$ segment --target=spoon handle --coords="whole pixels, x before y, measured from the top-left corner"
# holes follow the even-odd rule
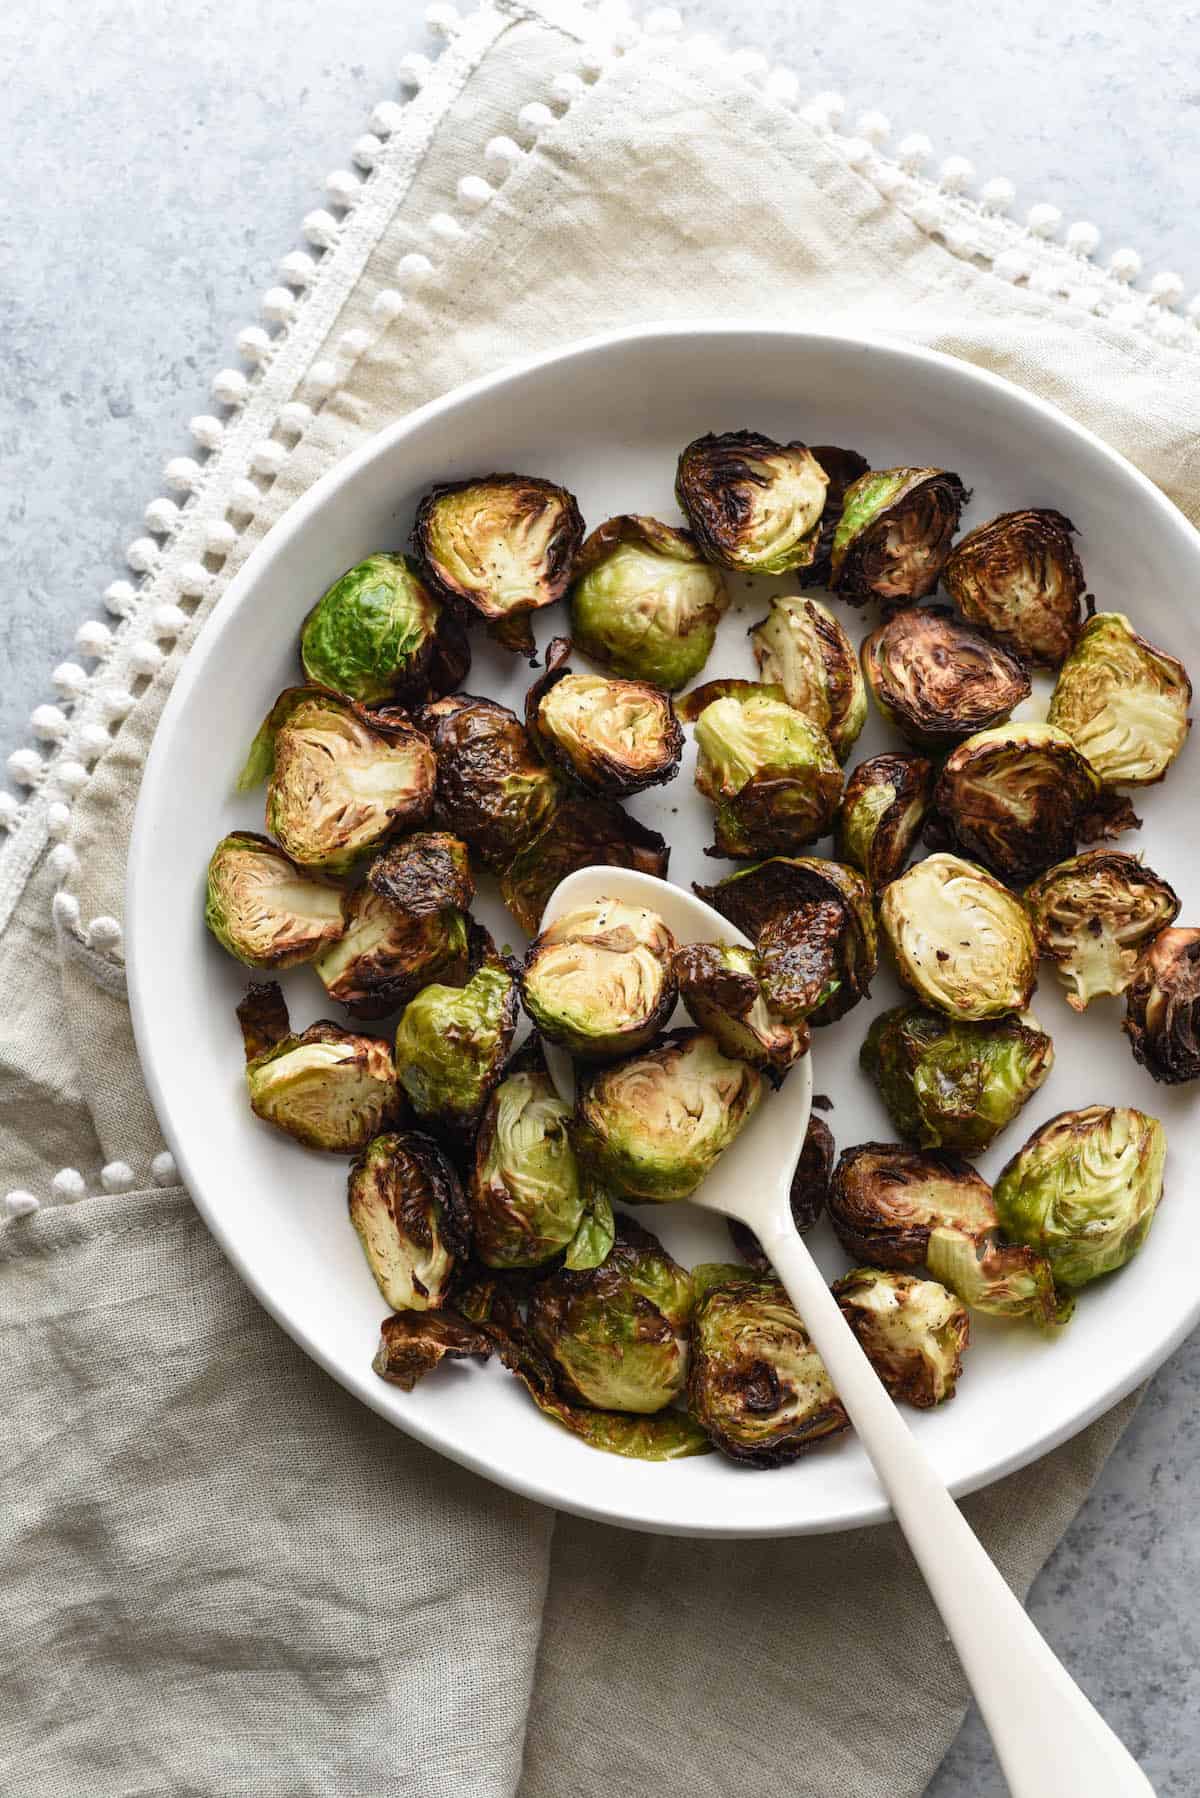
[[[760,1235],[869,1456],[943,1620],[980,1707],[1011,1793],[1017,1798],[1153,1798],[1153,1787],[1124,1747],[1053,1654],[983,1548],[878,1379],[803,1242],[782,1224],[777,1232]]]

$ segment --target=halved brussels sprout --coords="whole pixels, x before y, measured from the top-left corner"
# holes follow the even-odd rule
[[[832,900],[815,900],[765,924],[758,938],[758,971],[766,1001],[786,1022],[799,1023],[811,1018],[818,1023],[826,1022],[846,1008],[842,954],[846,933],[844,908]]]
[[[672,1032],[659,1046],[639,1056],[583,1074],[579,1084],[572,1138],[578,1155],[613,1192],[637,1202],[666,1202],[686,1197],[697,1188],[757,1108],[763,1089],[760,1075],[745,1063],[725,1056],[711,1036],[693,1029]]]
[[[804,587],[829,585],[833,542],[842,513],[845,496],[852,484],[869,471],[869,462],[857,452],[831,445],[810,445],[810,452],[826,474],[828,482],[813,561],[797,572],[800,583]]]
[[[816,601],[793,595],[772,598],[768,615],[749,631],[763,683],[778,685],[787,702],[825,732],[839,761],[844,762],[866,721],[868,709],[865,684],[857,655],[843,628],[827,607]]]
[[[565,665],[572,651],[570,638],[555,638],[546,649],[544,675],[530,688],[526,701],[526,726],[540,753],[591,794],[620,797],[675,778],[685,741],[669,697],[652,683],[573,672]]]
[[[889,1394],[897,1401],[929,1409],[953,1397],[969,1338],[969,1315],[964,1305],[940,1283],[884,1269],[858,1268],[831,1287],[843,1315]]]
[[[837,822],[836,848],[839,859],[859,869],[877,892],[902,871],[917,840],[931,800],[933,781],[933,765],[923,757],[901,752],[880,754],[857,765],[847,781]]]
[[[1067,1003],[1080,1012],[1098,995],[1120,995],[1130,985],[1141,952],[1158,932],[1174,921],[1180,909],[1178,897],[1167,882],[1142,865],[1139,857],[1117,851],[1094,849],[1053,866],[1028,888],[1023,897],[1033,920],[1041,953],[1055,963],[1058,977],[1067,990]]]
[[[367,706],[420,703],[429,697],[429,679],[440,607],[414,569],[401,554],[376,553],[343,574],[317,602],[304,621],[300,640],[301,656],[307,680],[343,694]]]
[[[356,1154],[378,1133],[398,1119],[402,1103],[393,1062],[386,1042],[344,1031],[334,1024],[319,1021],[297,1036],[291,1032],[286,1004],[278,984],[252,985],[236,1010],[245,1044],[247,1088],[253,1113],[308,1147],[343,1154]]]
[[[441,597],[466,603],[488,620],[503,625],[562,598],[585,530],[576,500],[567,490],[543,478],[507,473],[439,484],[423,497],[416,511],[411,544],[433,589]],[[501,631],[498,638],[511,647],[514,640]]]
[[[831,552],[831,586],[842,598],[859,605],[874,597],[889,605],[919,599],[936,589],[962,509],[970,496],[957,474],[935,469],[901,467],[864,473],[847,489]]]
[[[832,1133],[821,1118],[813,1113],[809,1120],[804,1144],[793,1175],[790,1190],[790,1206],[794,1224],[800,1234],[806,1234],[818,1220],[825,1208],[836,1152]],[[730,1237],[737,1252],[759,1272],[773,1273],[772,1265],[755,1233],[738,1219],[728,1218],[727,1225]]]
[[[697,438],[682,451],[677,467],[676,497],[707,560],[746,574],[782,575],[814,561],[829,480],[822,466],[802,443],[781,444],[759,433],[743,430]]]
[[[346,933],[316,957],[313,966],[328,995],[360,1019],[377,1019],[402,1009],[421,989],[435,979],[447,986],[461,986],[468,978],[469,948],[467,918],[454,907],[434,914],[414,916],[364,884],[349,895]]]
[[[452,909],[467,911],[476,892],[466,845],[454,835],[443,832],[419,832],[393,843],[370,864],[366,882],[374,892],[416,918]]]
[[[1046,507],[1004,513],[968,533],[951,551],[943,571],[944,584],[961,614],[1024,660],[1053,668],[1068,655],[1080,628],[1085,577],[1071,538],[1076,527],[1062,513]]]
[[[842,793],[842,774],[825,733],[767,688],[750,686],[747,692],[726,694],[705,707],[695,723],[698,756],[695,779],[697,787],[716,807],[715,849],[719,855],[735,857],[803,847],[829,832]]]
[[[537,1266],[562,1252],[573,1241],[584,1213],[585,1189],[568,1133],[571,1111],[558,1096],[547,1074],[541,1070],[509,1073],[488,1098],[477,1138],[470,1194],[476,1253],[485,1266],[504,1268]]]
[[[901,1006],[882,1013],[873,1021],[859,1056],[863,1069],[877,1085],[896,1129],[906,1140],[920,1146],[941,1147],[969,1154],[983,1151],[1012,1120],[1047,1077],[1055,1059],[1051,1038],[1030,1021],[1009,1017],[990,1022],[958,1022],[917,1006]]]
[[[920,749],[943,750],[1006,718],[1032,692],[1028,673],[1017,659],[939,606],[899,610],[865,639],[861,653],[865,678],[882,716],[908,741]]]
[[[437,1310],[446,1304],[454,1271],[470,1251],[470,1220],[457,1174],[435,1142],[418,1132],[395,1132],[375,1137],[352,1163],[348,1183],[349,1214],[380,1292],[395,1312]]]
[[[1200,1078],[1200,930],[1193,928],[1164,929],[1142,957],[1127,992],[1127,1015],[1124,1025],[1136,1060],[1159,1082],[1177,1084]]]
[[[677,988],[672,966],[676,939],[654,911],[603,897],[563,914],[537,938],[528,953],[520,987],[524,1008],[542,1036],[585,1059],[609,1059],[645,1048],[668,1022],[677,1002]]]
[[[1027,722],[984,730],[956,747],[944,764],[933,795],[936,818],[954,845],[1004,879],[1022,884],[1074,851],[1077,840],[1123,827],[1123,821],[1097,814],[1101,788],[1099,778],[1069,736],[1050,724]]]
[[[848,1418],[825,1369],[782,1285],[775,1279],[730,1269],[713,1271],[730,1276],[707,1285],[697,1298],[692,1328],[692,1349],[688,1388],[689,1409],[721,1453],[747,1465],[769,1469],[791,1462],[815,1442],[848,1428]]]
[[[444,828],[463,838],[490,868],[499,869],[537,835],[558,804],[561,787],[557,776],[540,761],[523,726],[512,711],[492,700],[466,695],[453,695],[422,709],[418,716],[423,729],[428,732],[436,759],[436,817]]]
[[[1048,721],[1066,731],[1106,785],[1148,785],[1161,780],[1182,749],[1190,727],[1191,682],[1182,663],[1136,634],[1125,614],[1099,611],[1086,623],[1059,674],[1049,706]]]
[[[649,682],[674,693],[699,675],[712,649],[719,620],[730,605],[722,572],[705,561],[690,533],[677,530],[648,516],[620,515],[605,522],[588,536],[577,558],[570,600],[571,633],[577,649],[616,675]]]
[[[1030,917],[1022,905],[991,873],[950,853],[936,853],[913,865],[884,889],[878,915],[901,981],[926,1003],[950,1017],[965,1020],[994,1018],[1026,1009],[1037,982],[1037,945]]]
[[[262,969],[285,968],[311,960],[325,947],[338,939],[346,927],[346,897],[340,890],[312,879],[286,857],[265,835],[237,830],[226,835],[216,847],[208,864],[204,922],[226,951],[247,966]]]
[[[672,967],[683,1003],[694,1023],[714,1038],[722,1052],[762,1070],[777,1086],[786,1070],[808,1050],[809,1032],[803,1021],[788,1022],[767,1003],[760,982],[758,957],[753,950],[735,945],[690,943],[676,951]]]
[[[418,1381],[444,1359],[487,1359],[492,1353],[492,1340],[478,1327],[454,1311],[443,1310],[435,1312],[405,1312],[383,1319],[380,1343],[372,1363],[373,1371],[382,1378],[406,1391],[413,1390]]]
[[[516,1026],[517,1000],[515,979],[505,966],[488,963],[479,969],[463,988],[439,984],[426,985],[407,1005],[397,1027],[395,1057],[400,1081],[419,1117],[451,1133],[473,1130],[491,1093],[500,1080]]]
[[[560,802],[537,836],[513,857],[500,876],[501,895],[520,927],[530,936],[536,936],[550,895],[565,876],[583,867],[597,865],[630,868],[665,878],[671,851],[661,834],[643,825],[613,802],[575,795]]]
[[[430,743],[401,711],[373,711],[317,686],[300,686],[282,693],[258,732],[238,784],[241,791],[267,780],[267,828],[294,862],[337,876],[349,873],[363,857],[397,829],[424,820],[432,804],[436,767]]]
[[[1125,1265],[1143,1245],[1162,1194],[1167,1140],[1160,1121],[1132,1108],[1096,1105],[1059,1114],[1035,1132],[1003,1169],[995,1185],[995,1203],[1002,1227],[1012,1239],[1026,1244],[1049,1260],[1056,1282],[1071,1291]]]

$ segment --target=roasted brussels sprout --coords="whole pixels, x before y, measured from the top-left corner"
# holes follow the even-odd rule
[[[539,833],[560,799],[560,780],[538,758],[523,726],[512,711],[490,699],[455,694],[422,709],[418,719],[432,741],[437,770],[435,812],[440,825],[463,838],[492,870],[501,868]]]
[[[436,768],[430,743],[403,713],[395,711],[374,712],[319,686],[302,686],[284,691],[259,730],[238,783],[242,791],[267,778],[266,822],[269,830],[293,861],[335,876],[346,874],[396,829],[423,821],[432,803]]]
[[[253,1113],[308,1147],[343,1154],[354,1154],[399,1117],[401,1099],[391,1055],[385,1041],[344,1031],[334,1024],[318,1021],[299,1035],[292,1034],[282,992],[275,983],[251,986],[237,1009],[245,1046],[247,1087]]]
[[[970,1154],[983,1151],[1011,1121],[1048,1076],[1054,1057],[1052,1039],[1031,1022],[1008,1016],[992,1022],[960,1022],[916,1006],[901,1006],[882,1013],[873,1021],[859,1056],[863,1069],[878,1086],[894,1126],[907,1142]]]
[[[845,494],[853,483],[870,470],[867,460],[855,451],[830,445],[810,445],[810,452],[826,474],[828,482],[814,557],[809,565],[797,571],[800,584],[805,587],[829,585],[833,542],[842,513]]]
[[[373,1139],[352,1163],[348,1183],[349,1214],[381,1293],[394,1311],[437,1310],[446,1304],[454,1271],[470,1251],[470,1224],[465,1199],[456,1173],[435,1142],[417,1131],[383,1134]]]
[[[1162,1195],[1166,1140],[1160,1121],[1132,1108],[1097,1105],[1058,1114],[1034,1133],[1002,1170],[993,1192],[1001,1225],[1010,1238],[1027,1245],[1049,1261],[1057,1284],[1072,1291],[1125,1265],[1143,1245]]]
[[[916,843],[930,803],[933,783],[933,765],[923,757],[902,753],[883,753],[858,764],[847,781],[837,822],[836,848],[839,859],[860,870],[877,892],[903,870]]]
[[[1058,667],[1070,651],[1080,628],[1085,579],[1072,539],[1075,527],[1062,513],[1045,507],[1002,514],[968,533],[952,549],[943,570],[943,583],[961,614],[1027,662]]]
[[[671,1033],[659,1046],[639,1056],[583,1074],[579,1084],[572,1137],[578,1156],[612,1192],[637,1202],[664,1202],[686,1197],[697,1188],[754,1112],[762,1095],[762,1080],[754,1069],[723,1054],[712,1037],[693,1029]]]
[[[1008,652],[953,617],[948,608],[928,607],[899,610],[865,639],[861,653],[865,677],[881,714],[909,742],[921,749],[943,750],[1006,718],[1032,692],[1026,669]]]
[[[415,918],[453,909],[467,911],[476,892],[466,845],[455,836],[442,832],[419,832],[393,843],[371,863],[366,879],[371,890]]]
[[[810,564],[816,553],[829,476],[803,443],[780,444],[758,433],[744,430],[700,437],[683,449],[677,466],[676,497],[707,560],[746,574],[781,575]]]
[[[630,868],[665,878],[670,852],[663,835],[644,826],[615,803],[577,795],[561,802],[533,840],[514,856],[500,876],[501,895],[519,925],[530,937],[537,934],[549,895],[567,875],[583,867],[597,865]]]
[[[346,933],[316,957],[313,966],[329,997],[344,1005],[353,1016],[364,1019],[378,1019],[403,1008],[424,986],[437,979],[445,986],[463,985],[468,977],[469,949],[467,918],[456,908],[416,917],[364,884],[349,895]]]
[[[844,599],[861,605],[873,596],[888,606],[920,598],[935,591],[962,508],[970,496],[956,474],[929,468],[894,468],[864,473],[847,489],[831,550],[831,587]]]
[[[713,647],[718,623],[730,603],[722,572],[705,561],[691,535],[646,516],[622,515],[608,520],[589,535],[578,556],[570,599],[571,633],[577,649],[619,676],[650,682],[671,692],[681,689],[700,673]]]
[[[809,1032],[803,1021],[788,1022],[768,1004],[761,987],[758,957],[752,949],[734,945],[691,943],[676,951],[672,966],[682,1001],[696,1026],[713,1037],[723,1053],[763,1070],[776,1086],[788,1068],[808,1050]]]
[[[1178,916],[1179,899],[1167,882],[1142,865],[1138,856],[1096,848],[1053,866],[1026,890],[1024,898],[1034,924],[1041,953],[1055,963],[1058,977],[1067,990],[1067,1004],[1082,1012],[1096,995],[1120,995],[1130,984],[1141,952],[1154,936]]]
[[[801,848],[829,832],[843,790],[841,772],[825,733],[767,688],[750,686],[748,691],[717,698],[700,713],[695,725],[698,750],[696,786],[716,807],[715,851],[722,856],[738,857]]]
[[[1200,1078],[1200,930],[1193,928],[1164,929],[1142,956],[1127,992],[1127,1015],[1124,1027],[1130,1038],[1134,1057],[1158,1082],[1177,1084]]]
[[[339,578],[309,612],[300,635],[301,659],[309,681],[341,693],[367,706],[421,703],[429,697],[430,674],[440,606],[404,556],[381,552],[367,558]]]
[[[1037,944],[1030,918],[1021,903],[989,872],[953,854],[936,853],[913,865],[884,889],[878,914],[901,980],[924,1002],[950,1017],[968,1021],[998,1017],[1027,1008],[1037,980]]]
[[[892,1399],[929,1409],[953,1397],[969,1338],[969,1315],[964,1305],[940,1283],[887,1269],[859,1268],[836,1282],[832,1289],[843,1315]]]
[[[401,1083],[419,1117],[444,1130],[459,1133],[473,1129],[501,1075],[515,1029],[517,1009],[516,981],[506,967],[489,963],[481,967],[464,987],[428,984],[406,1006],[397,1028],[395,1058]]]
[[[1182,749],[1190,727],[1191,682],[1182,663],[1135,633],[1126,615],[1099,611],[1087,622],[1060,671],[1049,706],[1048,721],[1066,731],[1106,785],[1148,785],[1161,780]]]
[[[779,686],[787,702],[825,732],[838,760],[844,763],[866,720],[868,711],[866,689],[857,654],[843,628],[827,607],[815,600],[792,595],[771,599],[769,615],[749,630],[762,682]]]
[[[669,1256],[655,1236],[624,1216],[618,1222],[612,1250],[602,1265],[587,1271],[559,1270],[533,1288],[529,1305],[529,1327],[536,1342],[555,1367],[560,1388],[568,1399],[600,1409],[650,1414],[660,1411],[684,1389],[688,1364],[688,1329],[694,1304],[690,1275]]]
[[[563,914],[535,940],[526,959],[520,988],[524,1008],[542,1036],[584,1059],[611,1059],[647,1047],[671,1017],[678,995],[672,963],[676,940],[661,918],[649,909],[603,898]]]
[[[814,1443],[847,1428],[849,1422],[822,1362],[780,1283],[771,1277],[717,1269],[727,1274],[698,1294],[692,1328],[692,1346],[688,1388],[688,1408],[720,1452],[749,1466],[767,1468],[788,1464]]]
[[[596,795],[620,797],[675,778],[684,741],[670,698],[652,683],[573,672],[565,665],[571,653],[571,639],[555,638],[547,647],[544,674],[531,688],[526,698],[526,723],[529,734],[546,761],[560,768],[585,790]]]
[[[585,1199],[584,1186],[568,1134],[571,1111],[558,1097],[546,1072],[521,1070],[504,1078],[489,1097],[477,1137],[470,1195],[476,1254],[486,1266],[505,1268],[535,1266],[556,1256],[573,1241],[583,1216]]]
[[[1029,722],[986,729],[957,746],[945,761],[933,795],[938,823],[954,845],[1004,879],[1022,884],[1074,851],[1078,837],[1107,833],[1113,823],[1096,815],[1101,783],[1088,762],[1064,732],[1049,724]]]
[[[338,939],[346,927],[346,896],[337,889],[309,877],[283,854],[266,836],[238,830],[223,837],[209,860],[204,919],[210,931],[230,954],[248,966],[260,969],[286,968],[312,959],[325,947]]]
[[[817,1222],[825,1207],[836,1153],[832,1132],[819,1116],[810,1115],[804,1144],[793,1175],[790,1191],[790,1205],[793,1221],[798,1232],[804,1235]],[[729,1234],[737,1252],[759,1272],[772,1273],[772,1265],[755,1233],[739,1220],[731,1218],[726,1220]]]
[[[465,602],[486,619],[503,626],[564,596],[583,537],[583,521],[574,497],[565,489],[542,478],[508,473],[440,484],[423,497],[416,511],[411,544],[435,593],[446,600]],[[513,637],[502,629],[496,635],[510,646],[524,646],[524,627]]]
[[[492,1340],[477,1326],[453,1311],[442,1310],[435,1312],[405,1312],[385,1318],[382,1323],[380,1343],[372,1363],[373,1371],[381,1378],[410,1392],[422,1377],[446,1359],[487,1359],[492,1353]]]

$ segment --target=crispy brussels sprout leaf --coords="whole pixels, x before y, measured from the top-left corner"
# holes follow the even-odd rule
[[[652,683],[570,671],[566,664],[571,652],[570,638],[555,638],[547,648],[545,674],[530,688],[526,701],[526,726],[542,757],[589,793],[601,796],[620,797],[675,778],[684,741],[670,698]]]
[[[1124,1025],[1136,1060],[1159,1082],[1177,1084],[1200,1078],[1200,930],[1193,928],[1164,929],[1141,958],[1127,993],[1127,1015]]]
[[[932,798],[933,766],[926,758],[901,752],[880,754],[857,765],[847,781],[837,822],[836,851],[839,859],[860,870],[876,892],[902,872],[917,841]]]
[[[380,1377],[406,1391],[411,1391],[419,1380],[446,1358],[457,1359],[470,1358],[485,1360],[490,1357],[493,1347],[491,1338],[475,1325],[454,1311],[442,1310],[435,1312],[403,1312],[383,1320],[379,1347],[372,1363],[373,1369]]]
[[[741,694],[729,693],[705,707],[695,725],[698,752],[696,786],[716,807],[715,853],[736,857],[802,848],[829,832],[841,797],[842,775],[827,737],[820,728],[762,687]]]
[[[419,1117],[447,1131],[458,1134],[474,1128],[492,1091],[500,1080],[515,1029],[517,1009],[516,981],[504,966],[484,965],[462,989],[441,984],[426,985],[405,1008],[396,1032],[396,1064],[403,1087]]]
[[[868,709],[865,683],[857,654],[841,625],[828,608],[816,600],[791,596],[773,597],[767,617],[751,628],[750,636],[763,683],[778,685],[787,702],[825,732],[839,762],[844,762],[866,721]]]
[[[308,614],[301,633],[301,657],[307,679],[370,706],[420,703],[429,697],[429,677],[440,607],[404,556],[378,552],[349,570],[334,583]]]
[[[917,863],[884,888],[879,917],[901,980],[925,1003],[953,1018],[977,1021],[1026,1010],[1037,980],[1037,946],[1031,922],[1023,906],[992,874],[954,855],[939,852]]]
[[[1024,661],[1057,667],[1069,653],[1080,628],[1085,579],[1072,539],[1075,526],[1061,513],[1045,507],[1002,514],[967,534],[950,552],[943,573],[943,583],[963,617],[989,634]]]
[[[838,1000],[843,988],[842,950],[846,931],[845,909],[833,900],[813,900],[765,924],[758,938],[758,963],[765,999],[783,1018],[794,1023],[811,1018],[819,1023],[839,1014]]]
[[[600,1266],[611,1252],[615,1238],[615,1219],[611,1201],[607,1193],[590,1177],[584,1176],[585,1208],[575,1235],[565,1251],[564,1267],[574,1270],[585,1270]]]
[[[477,1139],[470,1197],[477,1257],[488,1267],[506,1268],[535,1266],[552,1258],[573,1242],[584,1215],[585,1188],[569,1138],[570,1108],[562,1102],[545,1072],[517,1071],[501,1081],[487,1102]]]
[[[260,969],[285,968],[311,960],[326,946],[336,941],[345,928],[345,895],[338,890],[309,877],[263,835],[238,830],[221,838],[208,865],[204,922],[228,953],[248,966]]]
[[[754,951],[739,946],[691,943],[676,951],[672,966],[682,1000],[695,1026],[711,1035],[724,1053],[762,1070],[777,1086],[786,1070],[807,1051],[810,1035],[802,1019],[790,1023],[768,1003],[760,978],[759,960]]]
[[[958,1022],[917,1006],[901,1006],[884,1012],[874,1019],[860,1054],[861,1066],[879,1088],[895,1127],[908,1142],[927,1147],[940,1147],[966,1154],[981,1153],[1010,1122],[1047,1077],[1054,1060],[1052,1040],[1033,1023],[1009,1016],[993,1022]]]
[[[456,1266],[464,1260],[470,1249],[470,1224],[463,1192],[454,1169],[433,1140],[417,1132],[396,1132],[375,1137],[354,1161],[348,1178],[349,1217],[360,1239],[368,1263],[386,1302],[396,1311],[433,1311],[445,1306]]]
[[[456,694],[424,708],[419,715],[421,726],[429,733],[436,759],[435,815],[442,828],[464,839],[490,868],[497,871],[538,835],[559,802],[560,779],[540,761],[520,721],[509,709],[491,700]]]
[[[1140,954],[1147,944],[1179,914],[1179,899],[1171,887],[1132,855],[1098,848],[1061,862],[1047,871],[1025,891],[1024,899],[1033,921],[1041,953],[1053,961],[1071,1007],[1082,1012],[1094,997],[1123,993],[1132,981]]]
[[[838,1281],[832,1287],[843,1315],[892,1399],[921,1408],[931,1408],[953,1397],[970,1334],[967,1307],[940,1283],[886,1270],[861,1267]]]
[[[1099,611],[1086,623],[1058,676],[1048,712],[1049,722],[1066,732],[1106,785],[1149,785],[1161,780],[1182,749],[1190,727],[1191,682],[1182,663],[1135,633],[1126,615]]]
[[[354,1154],[398,1117],[402,1103],[388,1044],[373,1038],[351,1034],[330,1023],[316,1023],[297,1036],[289,1031],[286,1004],[277,985],[252,986],[238,1008],[246,1052],[246,1081],[253,1113],[306,1146],[335,1153]]]
[[[793,1221],[799,1234],[804,1234],[813,1227],[825,1209],[836,1152],[833,1136],[821,1118],[812,1114],[809,1120],[805,1141],[791,1182],[790,1204]],[[754,1232],[738,1220],[730,1218],[726,1220],[730,1237],[738,1254],[760,1273],[773,1273],[772,1265]]]
[[[586,1060],[609,1059],[647,1047],[668,1022],[677,1002],[677,987],[672,965],[676,941],[661,918],[647,908],[603,898],[562,914],[531,946],[522,975],[521,994],[525,1010],[542,1036]]]
[[[313,966],[329,997],[344,1005],[353,1016],[364,1019],[379,1019],[403,1008],[424,987],[436,980],[447,986],[462,986],[468,978],[469,946],[466,914],[452,908],[438,913],[414,916],[367,886],[358,887],[349,897],[346,934],[317,956]]]
[[[1000,1318],[1028,1319],[1046,1334],[1053,1334],[1069,1322],[1074,1310],[1074,1297],[1056,1287],[1050,1262],[1023,1244],[1005,1243],[993,1234],[971,1235],[953,1226],[936,1226],[930,1232],[926,1258],[929,1273],[973,1309]]]
[[[960,850],[1006,880],[1022,884],[1074,851],[1078,838],[1089,835],[1101,785],[1097,775],[1066,734],[1052,725],[1029,722],[986,729],[957,746],[945,761],[935,789],[934,804],[938,824]]]
[[[597,865],[631,868],[665,878],[670,851],[664,838],[626,813],[615,803],[581,796],[562,800],[536,838],[514,856],[500,876],[501,895],[519,925],[530,937],[537,934],[549,895],[566,875],[586,866]]]
[[[936,469],[898,468],[866,472],[847,489],[830,556],[832,588],[844,599],[860,605],[874,596],[888,606],[922,598],[936,589],[962,509],[970,495],[957,475]]]
[[[855,451],[830,445],[810,445],[810,452],[826,474],[828,482],[813,561],[797,572],[802,587],[829,585],[832,571],[831,560],[834,537],[841,518],[845,496],[852,484],[869,471],[868,461]]]
[[[452,909],[466,912],[474,898],[475,888],[466,843],[446,832],[417,832],[392,844],[371,863],[366,880],[372,891],[417,919]]]
[[[571,633],[577,649],[615,675],[652,683],[672,693],[698,676],[711,652],[720,618],[730,605],[722,572],[706,562],[691,535],[644,516],[622,515],[606,521],[586,539],[578,557],[570,599]]]
[[[516,474],[497,474],[437,485],[419,502],[411,544],[434,591],[443,598],[466,603],[488,620],[504,621],[553,603],[564,595],[583,536],[583,521],[573,495],[548,480]]]
[[[865,639],[861,654],[865,678],[881,714],[908,742],[921,749],[941,750],[1007,719],[1016,706],[1031,695],[1031,683],[1024,666],[1004,649],[953,617],[947,608],[929,607],[899,610]]]
[[[707,560],[746,574],[780,575],[810,564],[815,556],[828,485],[826,472],[802,443],[780,444],[758,433],[746,430],[696,438],[679,456],[675,495]]]

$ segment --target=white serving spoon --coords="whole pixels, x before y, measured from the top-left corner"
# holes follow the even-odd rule
[[[1052,1652],[974,1534],[871,1367],[793,1223],[789,1200],[791,1177],[805,1139],[812,1097],[811,1053],[794,1068],[781,1092],[768,1098],[690,1202],[740,1220],[754,1231],[788,1291],[884,1488],[974,1691],[1010,1790],[1018,1798],[1154,1798],[1152,1785]],[[714,910],[686,891],[654,876],[606,867],[588,867],[567,877],[554,891],[544,913],[543,928],[571,908],[607,897],[655,910],[680,941],[713,941],[748,945],[746,938]],[[568,1103],[575,1098],[570,1057],[551,1049],[547,1058],[554,1083]]]

